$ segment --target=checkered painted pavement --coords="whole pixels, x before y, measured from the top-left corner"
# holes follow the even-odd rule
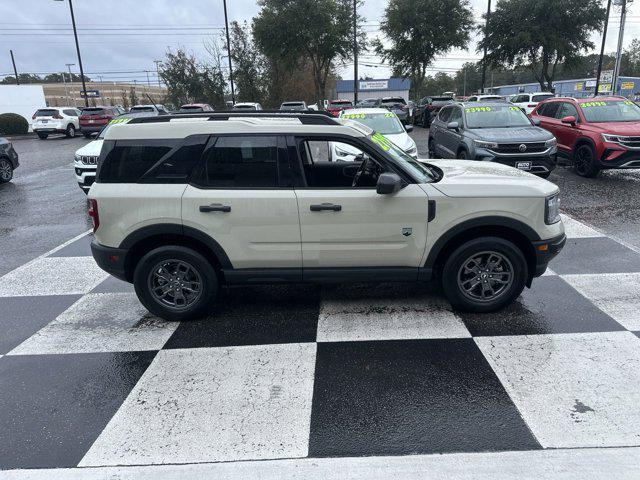
[[[131,466],[162,465],[169,468],[222,461],[226,471],[239,464],[247,479],[249,465],[266,468],[265,460],[315,459],[314,468],[344,468],[346,458],[358,465],[378,465],[382,460],[357,460],[372,455],[402,469],[404,455],[432,468],[465,455],[494,456],[497,464],[522,454],[559,456],[555,449],[640,446],[640,253],[571,218],[564,217],[569,241],[547,272],[508,309],[490,316],[454,313],[441,295],[418,284],[246,287],[223,290],[217,310],[209,320],[176,324],[154,318],[137,302],[132,286],[108,276],[94,264],[89,251],[90,235],[82,236],[0,277],[0,470],[13,470],[11,478],[53,478],[51,472],[94,472]],[[638,464],[639,452],[631,447],[591,453],[605,456],[620,469],[620,453]],[[299,461],[299,474],[311,464]],[[453,454],[434,461],[432,454]]]

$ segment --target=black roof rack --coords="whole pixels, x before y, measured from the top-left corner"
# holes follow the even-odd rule
[[[305,111],[267,110],[251,111],[232,110],[228,111],[200,112],[172,114],[148,117],[141,117],[132,119],[128,124],[141,123],[157,123],[168,122],[173,119],[188,118],[206,118],[210,121],[224,121],[238,117],[245,118],[295,118],[299,119],[301,124],[308,125],[340,125],[336,118],[327,112],[311,110]]]

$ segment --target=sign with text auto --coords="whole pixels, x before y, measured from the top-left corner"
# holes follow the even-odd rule
[[[359,90],[384,90],[388,89],[388,80],[376,80],[374,81],[359,81]]]

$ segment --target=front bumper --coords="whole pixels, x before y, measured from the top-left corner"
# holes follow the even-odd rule
[[[476,147],[475,157],[477,160],[495,162],[517,168],[519,164],[525,163],[530,163],[530,169],[522,169],[534,174],[547,174],[554,170],[557,165],[557,148],[552,147],[540,153],[522,154],[500,154],[491,150]]]
[[[95,179],[97,166],[88,166],[76,161],[74,164],[74,170],[77,182],[81,189],[86,193],[88,192]]]
[[[125,261],[128,250],[104,246],[99,244],[94,240],[91,244],[91,251],[94,259],[99,267],[108,273],[121,280],[128,281],[125,272]]]
[[[566,244],[566,236],[565,233],[553,238],[541,241],[533,242],[532,244],[536,253],[536,265],[533,277],[539,277],[545,272],[550,261],[557,256]]]
[[[609,148],[605,149],[599,163],[601,167],[605,169],[608,168],[623,169],[640,168],[640,150],[632,149],[634,150],[628,149],[623,150],[619,148]]]

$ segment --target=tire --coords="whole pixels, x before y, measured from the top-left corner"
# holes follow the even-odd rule
[[[442,273],[442,285],[445,295],[455,310],[470,312],[483,313],[496,311],[512,303],[522,293],[528,278],[528,269],[526,260],[521,250],[514,244],[504,239],[497,237],[481,237],[464,243],[453,252],[446,261]],[[495,263],[499,257],[500,261],[491,271],[491,263]],[[471,269],[464,268],[470,265],[477,265]],[[497,284],[499,280],[509,283]],[[491,295],[489,288],[493,291],[495,295]],[[494,276],[500,277],[497,281]],[[478,272],[473,271],[478,268]]]
[[[42,140],[46,140],[48,138],[48,134],[42,133],[37,133],[38,137]]]
[[[582,144],[576,148],[573,154],[573,167],[576,174],[586,178],[593,178],[597,176],[600,171],[595,152],[592,146],[588,144]]]
[[[73,124],[69,124],[66,129],[65,134],[66,137],[69,138],[74,138],[76,135],[76,130]]]
[[[87,139],[91,138],[92,136],[92,134],[90,133],[83,133],[83,136]]]
[[[167,321],[181,321],[192,320],[204,317],[210,312],[215,302],[219,287],[217,276],[213,266],[205,257],[192,249],[180,246],[163,246],[150,251],[141,258],[135,268],[133,282],[137,296],[142,304],[153,314]],[[185,266],[190,269],[186,273],[190,281],[180,284],[175,284],[182,294],[182,300],[170,287],[169,283],[185,281],[180,274],[184,275]],[[188,289],[179,289],[187,283],[195,290],[195,284],[199,284],[198,293],[187,299]],[[161,266],[165,269],[164,274],[158,270]],[[176,268],[177,263],[183,265],[180,269]],[[165,293],[164,300],[160,297],[160,293]],[[168,305],[174,302],[174,306]]]
[[[435,147],[435,143],[434,139],[430,138],[428,144],[428,157],[431,159],[435,159],[436,157]]]
[[[459,159],[463,160],[467,160],[468,158],[468,154],[466,150],[465,149],[461,149],[457,154],[456,158]]]
[[[13,177],[13,167],[11,163],[8,159],[4,158],[0,158],[0,183],[6,183],[10,181]]]

